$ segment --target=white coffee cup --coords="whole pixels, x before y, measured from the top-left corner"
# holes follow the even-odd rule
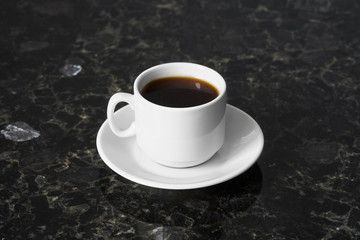
[[[150,68],[141,73],[136,79],[134,83],[134,94],[124,93],[117,93],[112,96],[109,101],[107,111],[108,122],[113,133],[119,137],[125,137],[136,136],[136,141],[141,150],[152,160],[160,164],[171,167],[191,167],[202,163],[210,159],[223,145],[225,134],[226,87],[226,83],[220,74],[209,68],[198,64],[182,62],[175,62],[158,65]],[[217,89],[219,93],[217,97],[211,101],[204,104],[191,107],[168,107],[156,104],[147,100],[141,95],[141,91],[146,84],[156,79],[167,77],[178,76],[197,78],[201,79],[209,83]],[[131,108],[135,113],[135,121],[126,129],[118,129],[114,116],[114,112],[116,105],[121,102],[125,102],[129,104]]]

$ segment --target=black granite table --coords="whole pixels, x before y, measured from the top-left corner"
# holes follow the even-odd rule
[[[360,239],[360,2],[355,0],[299,0],[177,1],[71,0],[45,1],[6,0],[0,2],[0,154],[0,240],[27,239],[307,239]],[[136,76],[147,68],[161,63],[174,61],[193,62],[209,66],[223,75],[227,82],[229,103],[251,115],[259,124],[264,132],[265,144],[261,157],[248,171],[227,182],[199,189],[175,191],[146,187],[125,179],[106,166],[98,154],[95,141],[98,130],[106,118],[106,105],[111,95],[119,91],[132,92],[132,84]],[[11,131],[31,127],[30,135],[11,135]]]

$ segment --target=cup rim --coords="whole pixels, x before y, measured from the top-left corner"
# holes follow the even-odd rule
[[[203,65],[195,63],[187,62],[167,62],[169,63],[164,63],[156,65],[145,70],[135,79],[134,86],[134,94],[138,96],[143,101],[156,107],[168,110],[181,111],[195,110],[201,108],[211,105],[219,101],[225,96],[227,88],[226,83],[224,79],[218,72],[213,69]],[[220,89],[216,87],[219,93],[217,97],[210,101],[203,104],[189,107],[172,107],[160,105],[152,102],[143,97],[139,89],[139,85],[142,79],[148,74],[158,68],[167,66],[169,65],[189,65],[196,66],[202,68],[207,70],[205,71],[210,71],[217,75],[222,81],[221,86],[222,88]],[[174,76],[181,76],[179,75],[169,75],[169,77]],[[207,82],[209,82],[205,79],[200,79]],[[209,83],[212,84],[213,86],[213,83]]]

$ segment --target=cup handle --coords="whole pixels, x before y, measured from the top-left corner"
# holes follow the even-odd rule
[[[114,116],[114,111],[117,104],[121,102],[125,102],[129,104],[132,109],[134,110],[134,95],[127,93],[116,93],[110,98],[107,109],[107,116],[110,128],[115,135],[119,137],[129,137],[135,135],[135,122],[132,122],[130,126],[126,129],[119,129],[116,125],[115,119]]]

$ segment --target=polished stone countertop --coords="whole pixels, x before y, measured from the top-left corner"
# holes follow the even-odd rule
[[[189,1],[183,0],[161,1],[35,0],[0,1],[0,239],[157,239],[360,239],[360,3],[355,0],[287,0]],[[225,78],[228,88],[228,103],[252,115],[262,128],[265,138],[264,150],[256,163],[248,170],[232,180],[213,186],[190,190],[167,190],[143,186],[119,176],[104,163],[97,152],[96,141],[97,132],[106,118],[106,107],[110,96],[119,91],[132,92],[133,80],[144,70],[157,64],[174,61],[194,62],[213,68]]]

